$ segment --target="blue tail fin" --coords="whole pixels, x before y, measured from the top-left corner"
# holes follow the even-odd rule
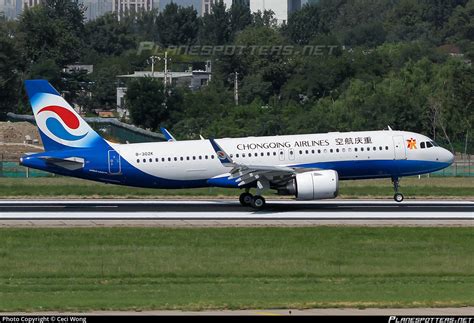
[[[46,151],[57,150],[62,150],[76,148],[83,148],[102,147],[107,146],[107,142],[94,131],[54,88],[45,80],[25,80],[25,86],[39,131]]]

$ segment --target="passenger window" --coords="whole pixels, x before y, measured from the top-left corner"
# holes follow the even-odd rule
[[[354,148],[354,151],[357,152],[358,150],[358,148]]]
[[[318,154],[322,153],[321,152],[321,150],[318,150]]]
[[[381,152],[383,150],[382,146],[380,146],[379,149]]]
[[[339,153],[339,149],[337,147],[336,152]]]
[[[333,153],[334,150],[332,149],[330,149],[330,153]]]
[[[156,158],[155,161],[158,162],[159,162],[159,158]]]
[[[181,157],[180,160],[183,161],[184,161],[184,157]]]
[[[236,157],[239,158],[239,154],[236,154]]]
[[[425,149],[426,145],[425,147],[425,142],[421,142],[420,144],[420,148],[423,149]]]
[[[267,156],[270,156],[272,154],[269,152],[267,152]]]
[[[140,161],[141,160],[137,159],[137,163],[140,163]]]
[[[361,147],[361,151],[364,151],[364,149],[365,148]]]
[[[195,160],[196,160],[196,156],[193,156],[192,159]]]
[[[186,159],[188,162],[190,159],[190,157],[188,155]]]
[[[202,156],[197,157],[200,159],[198,160],[202,160]]]
[[[314,154],[315,154],[315,150],[312,150],[311,153]]]
[[[174,157],[174,161],[178,161],[178,158],[176,157]]]
[[[327,153],[327,149],[323,149],[325,150],[322,152]]]
[[[299,154],[302,155],[303,153],[302,149],[301,151],[300,149]]]
[[[171,162],[171,157],[168,157],[168,161]]]
[[[146,163],[146,159],[143,159],[143,162]]]
[[[261,154],[262,158],[264,155],[263,151]]]
[[[376,147],[373,147],[373,151],[376,151]]]
[[[389,147],[387,146],[384,148],[387,150],[389,150]]]
[[[307,150],[304,152],[307,154],[309,154],[309,151]]]
[[[345,148],[342,148],[342,152],[345,152]]]

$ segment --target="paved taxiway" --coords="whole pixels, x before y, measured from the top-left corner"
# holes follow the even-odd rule
[[[474,202],[468,201],[411,201],[396,203],[392,201],[342,200],[305,202],[282,200],[269,201],[265,210],[257,211],[242,206],[234,200],[218,200],[198,201],[176,200],[38,200],[0,200],[0,226],[201,226],[294,226],[327,225],[437,225],[474,226]]]

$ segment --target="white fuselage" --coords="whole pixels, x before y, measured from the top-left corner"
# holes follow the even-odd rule
[[[342,174],[341,179],[357,178],[388,177],[394,175],[411,175],[430,171],[430,169],[423,170],[418,167],[407,174],[391,174],[381,169],[379,173],[367,171],[367,167],[373,167],[378,164],[370,161],[411,161],[446,164],[452,163],[453,156],[450,152],[440,147],[420,148],[421,142],[433,142],[427,137],[416,133],[399,131],[366,131],[364,132],[352,132],[263,137],[254,137],[223,139],[216,140],[221,147],[231,156],[236,163],[251,165],[268,165],[289,166],[307,168],[327,168],[332,169],[331,165],[344,165],[350,167],[362,166],[360,170],[354,169],[346,174]],[[208,139],[207,140],[187,141],[117,145],[112,146],[119,152],[121,157],[134,167],[152,176],[173,180],[184,181],[209,179],[225,176],[230,171],[220,163]]]

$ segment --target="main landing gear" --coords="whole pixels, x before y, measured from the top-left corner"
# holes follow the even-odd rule
[[[399,193],[399,179],[398,177],[394,177],[393,179],[392,177],[392,181],[394,188],[395,193],[394,196],[394,200],[399,203],[403,201],[404,199],[404,197],[402,193]]]
[[[262,196],[258,195],[253,196],[255,195],[250,194],[249,190],[246,190],[246,192],[242,193],[239,198],[239,200],[242,206],[250,206],[255,209],[259,210],[264,208],[266,203],[265,199]]]

